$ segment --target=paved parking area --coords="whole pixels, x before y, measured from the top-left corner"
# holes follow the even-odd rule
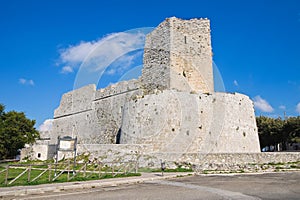
[[[300,199],[300,172],[289,172],[287,173],[248,174],[230,175],[210,175],[198,176],[198,175],[179,178],[175,178],[167,180],[160,180],[146,181],[145,183],[115,186],[114,185],[98,188],[85,189],[77,190],[71,190],[56,193],[52,192],[36,195],[17,197],[17,199],[62,199],[66,200],[83,199],[166,199]]]

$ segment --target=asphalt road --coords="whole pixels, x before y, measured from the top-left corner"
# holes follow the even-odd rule
[[[59,192],[60,193],[45,193],[41,195],[36,195],[20,197],[16,199],[58,199],[62,200],[89,199],[106,199],[110,200],[121,199],[181,199],[252,199],[300,199],[300,172],[290,172],[287,173],[252,174],[248,175],[244,174],[238,175],[193,176],[166,180],[151,181],[144,183],[132,185],[125,185],[102,188],[96,188],[83,190]]]

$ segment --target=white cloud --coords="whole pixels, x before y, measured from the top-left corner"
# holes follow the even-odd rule
[[[44,123],[40,125],[38,129],[38,130],[42,132],[51,131],[52,129],[53,119],[47,119],[43,122]]]
[[[116,70],[115,69],[111,69],[106,72],[108,75],[112,75],[116,73]]]
[[[284,110],[286,110],[286,106],[282,105],[281,106],[280,104],[279,109]]]
[[[73,46],[69,46],[68,48],[60,50],[60,57],[63,63],[70,63],[72,64],[77,63],[81,63],[96,46],[97,44],[98,43],[94,41],[90,42],[85,42],[81,41],[80,44]]]
[[[63,73],[69,73],[80,66],[80,64],[91,72],[100,71],[104,70],[108,66],[117,59],[120,58],[120,63],[121,61],[124,65],[121,66],[124,67],[131,64],[131,62],[135,57],[131,55],[126,55],[126,53],[139,49],[143,49],[146,34],[142,32],[128,33],[124,32],[110,34],[98,40],[85,42],[83,41],[76,45],[70,46],[67,48],[59,50],[60,56],[60,63],[64,66],[61,71]]]
[[[61,73],[65,74],[72,73],[73,72],[73,68],[69,66],[64,66],[61,71]]]
[[[259,96],[257,96],[253,98],[254,104],[254,106],[255,108],[264,112],[273,112],[274,110],[272,106],[264,99]]]
[[[20,78],[19,81],[20,84],[25,84],[26,83],[26,79]]]
[[[34,86],[35,85],[33,80],[29,79],[31,80],[28,80],[24,78],[20,78],[19,81],[19,83],[23,85],[27,85]]]
[[[300,102],[299,102],[296,107],[296,111],[299,115],[300,113]]]
[[[29,85],[33,85],[32,86],[34,85],[34,81],[32,80],[30,80],[28,81]]]
[[[238,80],[234,80],[233,82],[235,86],[239,86],[238,82],[236,81]]]
[[[136,53],[135,51],[133,55],[124,55],[115,60],[110,66],[110,68],[107,72],[106,70],[106,74],[111,75],[119,74],[123,74],[128,68],[134,64],[134,62],[137,58],[142,56],[143,52],[144,51],[137,51]]]

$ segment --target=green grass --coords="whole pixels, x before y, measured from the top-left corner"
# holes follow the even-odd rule
[[[271,162],[267,164],[270,165],[284,165],[284,163],[279,162],[277,163]]]
[[[189,168],[185,169],[187,168],[177,168],[173,169],[165,169],[164,171],[165,173],[172,172],[193,172],[193,170]],[[142,172],[149,172],[147,173],[156,172],[161,172],[163,171],[159,168],[151,169],[153,168],[141,168],[137,171]]]
[[[9,185],[5,185],[5,172],[0,174],[0,187],[12,186],[25,185],[35,185],[49,183],[58,183],[67,182],[68,173],[66,172],[65,172],[54,181],[49,181],[49,171],[48,171],[35,181],[33,182],[28,182],[28,171],[24,174],[18,179],[16,181]],[[89,177],[84,177],[84,173],[79,172],[81,173],[77,173],[75,177],[68,181],[81,181],[96,180],[110,178],[130,177],[131,176],[139,176],[142,174],[138,173],[132,173],[124,174],[122,173],[118,174],[114,174],[114,176],[110,173],[101,174],[100,179],[98,173],[92,173],[92,174],[87,172],[86,175]],[[9,171],[8,182],[12,180],[25,170],[26,169],[11,169],[10,167]],[[40,174],[43,170],[40,170],[32,169],[30,175],[30,179],[31,181]],[[54,171],[51,171],[51,179],[55,178],[54,177]],[[69,177],[73,176],[72,172],[70,172]]]
[[[280,166],[276,166],[275,169],[278,169],[276,170],[281,169],[285,169],[285,168]]]
[[[300,164],[300,161],[296,161],[294,162],[287,162],[287,164]]]
[[[245,173],[245,171],[243,170],[203,170],[203,174],[224,174],[239,173]]]

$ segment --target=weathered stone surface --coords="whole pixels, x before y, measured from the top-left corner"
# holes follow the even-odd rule
[[[144,67],[140,79],[118,83],[97,91],[95,85],[90,85],[64,94],[59,107],[55,111],[51,141],[55,143],[57,136],[78,136],[78,153],[91,152],[95,155],[110,155],[115,158],[110,152],[118,152],[120,158],[129,158],[131,154],[142,155],[140,159],[149,164],[148,160],[161,158],[156,155],[175,155],[174,160],[189,159],[200,159],[193,157],[186,157],[185,155],[221,153],[259,153],[260,149],[252,101],[245,95],[236,93],[232,94],[226,93],[214,93],[214,89],[212,66],[212,56],[209,19],[199,19],[183,20],[172,17],[164,21],[151,33],[147,36],[144,55]]]
[[[160,168],[161,161],[165,162],[168,168],[177,168],[178,166],[193,167],[197,171],[213,170],[216,171],[237,171],[241,170],[245,172],[266,171],[277,171],[278,166],[289,165],[300,167],[300,154],[297,152],[280,152],[246,153],[197,153],[153,152],[153,149],[151,145],[139,144],[120,144],[116,145],[112,144],[95,144],[93,145],[78,145],[81,152],[88,152],[92,156],[90,160],[97,159],[103,162],[116,162],[137,161],[140,168],[141,167]]]
[[[96,86],[94,85],[89,85],[82,88],[67,93],[63,95],[61,100],[60,105],[54,112],[54,118],[58,118],[79,113],[88,111],[92,109],[92,104],[91,106],[90,102],[95,99]]]
[[[144,56],[144,64],[143,73],[141,78],[144,85],[149,88],[175,89],[181,91],[193,91],[205,93],[210,93],[214,92],[212,64],[212,53],[210,33],[210,24],[208,19],[199,19],[183,20],[173,17],[161,23],[154,31],[147,35]]]
[[[203,153],[260,152],[260,151],[253,107],[251,100],[247,96],[240,94],[216,93],[211,95],[203,94],[193,94],[171,90],[164,90],[162,93],[149,95],[136,100],[131,100],[126,103],[123,113],[124,119],[121,131],[121,143],[126,144],[152,144],[154,147],[154,151],[163,152],[183,152],[181,153],[194,152]]]
[[[20,159],[23,160],[28,160],[26,159],[35,160],[46,160],[51,159],[54,157],[56,150],[56,146],[53,144],[49,144],[49,140],[37,140],[34,144],[26,146],[26,147],[21,150],[21,155]]]

